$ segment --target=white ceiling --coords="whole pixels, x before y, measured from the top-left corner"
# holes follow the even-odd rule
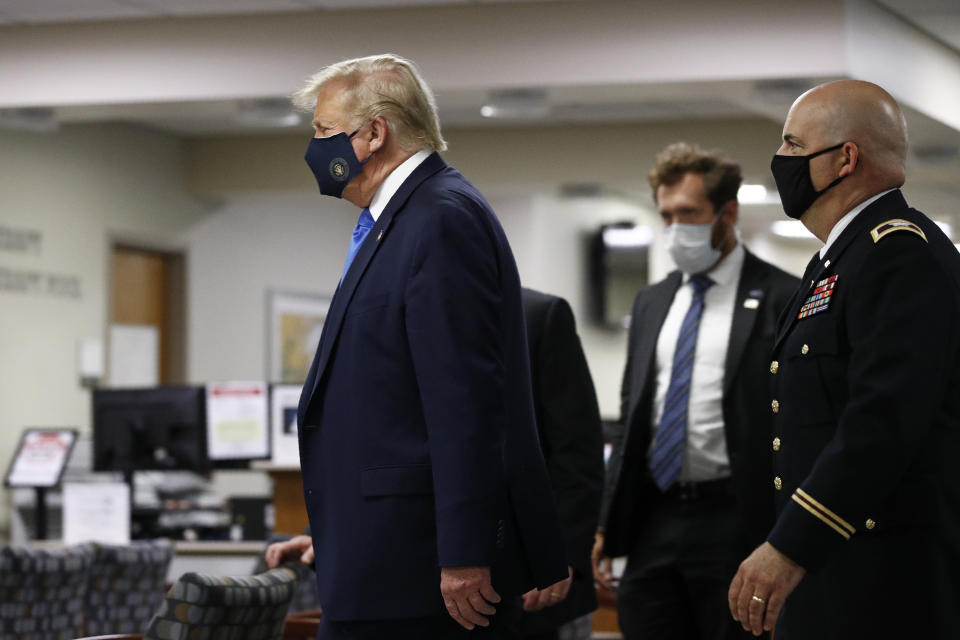
[[[696,119],[716,120],[760,117],[780,123],[791,103],[803,90],[826,79],[824,77],[682,82],[661,81],[618,85],[537,86],[527,98],[528,117],[519,112],[505,118],[489,119],[480,115],[481,105],[509,101],[499,87],[439,90],[437,97],[444,126],[501,126],[674,121]],[[412,7],[543,3],[545,13],[550,3],[616,3],[622,0],[0,0],[0,39],[8,26],[124,20],[158,21],[181,17],[217,16],[394,8],[400,11]],[[183,136],[277,133],[283,128],[258,123],[244,107],[252,101],[213,99],[204,101],[148,102],[53,107],[54,120],[64,124],[111,121],[140,124]],[[934,188],[956,190],[960,148],[960,132],[907,107],[915,167],[923,168],[911,178],[926,181]],[[894,14],[960,52],[960,0],[874,0]],[[289,131],[306,131],[307,117],[286,126]],[[261,96],[266,99],[281,100],[286,96]],[[798,55],[804,55],[804,47],[797,45]],[[5,114],[0,109],[0,128]]]
[[[40,24],[131,19],[235,15],[324,10],[357,10],[377,8],[400,8],[418,6],[460,5],[502,2],[516,3],[570,1],[587,2],[598,2],[603,0],[0,0],[0,24]],[[960,3],[956,0],[874,0],[956,49],[960,50]]]
[[[495,87],[468,90],[438,91],[437,97],[444,126],[499,126],[535,123],[552,124],[659,121],[764,117],[780,123],[794,97],[825,78],[776,78],[765,81],[663,82],[611,86],[533,87],[534,98],[527,100],[527,117],[520,112],[495,119],[481,117],[480,106],[511,100]],[[393,8],[399,10],[413,7],[543,3],[546,12],[550,3],[598,3],[619,0],[0,0],[0,38],[5,26],[140,19],[154,21],[179,17],[216,16]],[[281,126],[257,122],[256,100],[210,100],[199,102],[150,102],[54,107],[55,121],[66,124],[99,121],[116,121],[138,123],[185,136],[276,132]],[[960,0],[873,0],[877,4],[960,51]],[[960,133],[914,113],[910,121],[912,142],[925,158],[938,162],[940,150],[958,147]],[[293,132],[308,125],[306,116],[285,126]],[[287,99],[281,95],[260,97],[274,101]],[[11,124],[0,117],[0,126]]]
[[[898,15],[939,39],[960,52],[960,1],[956,0],[875,0]]]
[[[416,6],[463,5],[496,2],[537,2],[545,0],[0,0],[0,24],[29,24],[183,17],[239,15],[304,11],[385,8],[400,8]],[[567,1],[597,1],[593,0],[562,0]]]

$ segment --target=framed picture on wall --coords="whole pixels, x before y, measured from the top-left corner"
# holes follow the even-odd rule
[[[301,389],[301,385],[273,384],[270,389],[272,461],[273,465],[299,467],[299,450],[297,424],[297,413]]]
[[[267,380],[275,383],[300,384],[304,382],[317,347],[330,303],[330,297],[312,293],[271,290],[267,293],[268,360]]]

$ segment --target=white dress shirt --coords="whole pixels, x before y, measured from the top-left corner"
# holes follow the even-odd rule
[[[706,274],[715,283],[705,291],[704,306],[699,327],[688,401],[687,439],[680,481],[705,481],[723,478],[731,475],[726,445],[722,405],[724,373],[737,292],[745,254],[743,246],[739,243],[716,267]],[[666,394],[670,383],[674,353],[682,322],[692,302],[693,292],[689,274],[685,274],[665,319],[658,339],[655,359],[656,391],[654,399],[652,428],[654,434],[662,416]]]
[[[374,195],[368,208],[375,222],[386,208],[390,200],[399,188],[418,166],[433,153],[428,150],[422,150],[417,152],[394,169],[384,180],[380,185]]]

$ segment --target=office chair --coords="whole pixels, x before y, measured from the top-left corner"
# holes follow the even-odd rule
[[[221,577],[187,572],[174,583],[142,635],[115,635],[87,637],[81,640],[184,640],[197,637],[207,637],[219,640],[283,640],[286,614],[294,595],[297,573],[291,567],[280,567],[257,575]],[[296,625],[298,631],[302,631],[302,625]],[[306,637],[296,634],[294,638]]]
[[[309,616],[317,617],[320,607],[316,575],[309,567],[299,566],[296,570],[298,574],[298,580],[293,602],[289,610],[290,614],[296,614],[305,611]],[[273,532],[268,535],[265,546],[254,568],[252,573],[260,573],[268,569],[265,559],[265,550],[273,543],[288,540],[292,537],[291,535]]]
[[[94,551],[92,545],[79,545],[60,550],[34,550],[25,548],[3,547],[0,551],[0,638],[16,638],[20,640],[68,640],[83,632],[84,612],[84,600],[87,589],[89,572],[94,559]]]
[[[85,603],[86,634],[129,633],[141,632],[145,628],[163,601],[166,588],[166,576],[174,554],[173,544],[167,539],[146,541],[134,541],[129,545],[121,546],[94,544],[94,561],[91,567]]]

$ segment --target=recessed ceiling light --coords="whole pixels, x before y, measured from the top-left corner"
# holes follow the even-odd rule
[[[0,129],[4,129],[37,132],[54,132],[60,129],[53,108],[39,107],[0,109]]]
[[[786,238],[794,238],[815,239],[815,236],[798,220],[780,220],[772,223],[771,228],[774,234]]]
[[[295,112],[289,99],[285,98],[262,98],[264,99],[241,100],[238,104],[238,110],[237,121],[244,125],[264,127],[292,127],[300,124],[301,120],[299,115]]]
[[[490,91],[489,100],[480,109],[481,116],[488,118],[517,119],[531,119],[547,117],[551,112],[551,107],[547,100],[546,91],[539,89],[510,89],[510,90]]]
[[[761,184],[745,184],[741,185],[738,191],[737,197],[740,204],[764,204],[768,202],[768,191],[765,185]]]
[[[603,229],[602,236],[604,245],[608,247],[619,248],[628,248],[646,246],[650,245],[653,238],[653,234],[650,228],[645,226],[622,227],[612,226]]]

